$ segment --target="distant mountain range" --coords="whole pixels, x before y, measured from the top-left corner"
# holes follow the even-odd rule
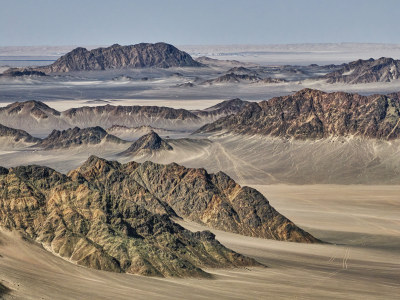
[[[357,84],[361,83],[384,82],[389,82],[395,80],[400,79],[400,60],[396,60],[383,57],[378,59],[359,60],[351,62],[347,64],[343,64],[340,69],[325,75],[324,78],[326,78],[328,83],[338,83]]]
[[[199,129],[198,133],[226,132],[267,135],[281,137],[293,137],[299,139],[315,139],[333,136],[356,136],[368,138],[389,139],[396,139],[400,137],[400,105],[399,94],[362,96],[360,95],[341,92],[327,93],[317,90],[305,89],[289,96],[273,98],[267,101],[249,103],[236,114],[224,117]]]
[[[181,51],[172,45],[165,43],[142,43],[134,45],[124,46],[116,44],[106,48],[98,48],[90,50],[80,47],[73,50],[62,56],[56,61],[50,65],[28,69],[20,70],[15,68],[9,71],[10,75],[18,76],[22,71],[29,75],[42,75],[52,73],[57,73],[77,71],[92,71],[112,69],[137,68],[145,68],[154,67],[159,68],[182,67],[201,67],[202,64],[192,59],[190,55],[183,51]]]
[[[183,130],[194,130],[209,122],[214,121],[220,117],[236,112],[236,106],[233,102],[225,101],[221,102],[217,108],[210,108],[198,111],[191,111],[183,109],[177,109],[165,107],[151,106],[120,106],[108,105],[92,107],[86,106],[87,107],[72,108],[62,112],[53,109],[42,102],[33,100],[24,102],[16,102],[4,107],[0,108],[0,118],[2,125],[10,127],[20,129],[27,131],[31,134],[45,136],[50,133],[53,129],[60,130],[64,130],[75,127],[83,128],[100,126],[104,128],[108,128],[117,125],[130,127],[151,126],[165,129],[166,130],[174,129]],[[243,104],[248,102],[240,100]]]

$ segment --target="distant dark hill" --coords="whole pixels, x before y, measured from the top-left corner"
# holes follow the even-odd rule
[[[236,113],[238,112],[250,102],[246,101],[236,98],[235,99],[227,100],[219,103],[211,107],[210,107],[203,110],[196,111],[192,111],[199,116],[203,116],[206,117],[215,115],[216,116],[224,116]]]
[[[173,150],[172,146],[160,137],[157,133],[152,130],[149,133],[141,137],[136,141],[125,151],[120,154],[123,155],[135,155],[144,152],[150,152],[164,150]]]
[[[200,67],[202,64],[193,60],[191,56],[185,52],[179,50],[172,45],[164,43],[142,43],[134,45],[124,46],[116,44],[106,48],[100,48],[89,50],[80,47],[75,49],[61,57],[51,65],[42,67],[35,68],[34,70],[47,73],[79,71],[106,70],[109,69],[134,68],[141,68],[156,67],[160,68],[179,67]]]
[[[44,72],[27,69],[11,68],[0,74],[0,76],[16,77],[27,76],[46,76],[46,74]]]
[[[220,119],[199,129],[197,133],[207,133],[223,131],[245,134],[257,134],[284,137],[293,137],[299,139],[315,139],[333,136],[357,136],[369,138],[388,139],[396,139],[400,137],[400,103],[398,94],[388,95],[378,95],[364,96],[342,92],[326,93],[318,90],[304,89],[296,93],[288,96],[273,98],[267,101],[249,103],[235,115],[231,115]]]
[[[356,84],[361,83],[384,82],[389,82],[400,78],[400,60],[396,60],[389,58],[383,57],[375,60],[371,58],[367,60],[359,60],[344,64],[342,68],[333,72],[329,73],[324,76],[327,80],[328,83],[341,83]]]
[[[42,148],[46,150],[57,149],[63,149],[81,145],[92,145],[99,144],[104,141],[116,143],[124,143],[124,141],[112,135],[107,133],[102,127],[94,127],[81,129],[77,127],[68,129],[63,131],[55,130],[47,137],[39,142],[36,146]]]
[[[17,142],[22,141],[28,143],[35,143],[40,141],[40,139],[31,136],[30,134],[23,130],[11,128],[0,124],[0,137],[6,137],[10,138],[15,142]]]

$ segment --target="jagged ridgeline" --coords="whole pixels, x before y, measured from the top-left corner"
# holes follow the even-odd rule
[[[0,167],[0,226],[21,231],[28,237],[40,243],[48,250],[80,265],[103,270],[155,276],[209,276],[202,268],[256,266],[257,262],[232,251],[220,244],[209,231],[193,233],[172,222],[171,217],[182,217],[215,228],[251,236],[301,242],[320,242],[315,238],[299,228],[269,205],[268,200],[255,190],[247,187],[241,187],[223,173],[209,174],[203,169],[189,169],[176,164],[162,165],[149,162],[141,164],[134,162],[122,164],[92,156],[80,167],[65,175],[46,167],[36,166],[24,166],[7,169]]]
[[[396,60],[391,58],[382,57],[378,59],[359,60],[344,64],[336,71],[327,74],[322,78],[326,78],[328,83],[339,83],[354,84],[378,82],[389,82],[400,79],[400,60]]]
[[[117,44],[104,48],[97,48],[89,51],[85,48],[79,47],[62,56],[52,64],[47,66],[38,67],[27,70],[12,69],[8,72],[14,72],[47,73],[67,72],[76,71],[91,71],[112,69],[135,68],[144,68],[155,67],[159,68],[182,67],[200,67],[203,65],[196,61],[187,53],[178,49],[172,45],[160,42],[155,44],[149,43],[142,43],[133,45],[123,46]]]
[[[380,139],[396,139],[400,137],[400,101],[399,92],[387,95],[375,95],[365,96],[342,92],[328,93],[311,89],[304,89],[289,96],[276,97],[266,101],[248,103],[236,114],[223,117],[212,123],[205,125],[196,132],[201,133],[229,132],[241,134],[254,134],[301,139],[318,139],[336,136],[355,136],[363,138]]]

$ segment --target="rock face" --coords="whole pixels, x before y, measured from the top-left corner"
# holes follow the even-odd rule
[[[45,150],[58,149],[63,149],[81,145],[92,145],[99,144],[105,141],[115,143],[124,143],[124,141],[112,135],[107,133],[103,128],[99,127],[93,127],[81,129],[77,127],[61,131],[55,130],[47,137],[35,145]]]
[[[199,67],[203,65],[193,60],[191,56],[185,52],[179,50],[175,47],[169,44],[163,43],[157,43],[153,44],[147,43],[141,43],[135,45],[123,46],[116,44],[106,48],[100,48],[89,50],[80,47],[75,49],[61,57],[51,65],[33,69],[35,70],[47,73],[61,72],[82,71],[103,70],[110,69],[133,68],[141,68],[156,67],[160,68],[179,67]]]
[[[400,60],[396,60],[389,58],[382,57],[376,60],[372,59],[366,60],[359,60],[345,64],[340,69],[325,75],[324,78],[326,78],[328,83],[341,83],[356,84],[360,83],[383,82],[389,82],[400,78]]]
[[[28,133],[25,131],[8,127],[4,126],[5,125],[0,124],[0,138],[3,137],[11,138],[14,142],[18,142],[21,141],[27,143],[36,143],[40,141],[40,139],[33,137]]]
[[[152,130],[149,133],[141,137],[130,146],[127,150],[120,154],[125,156],[132,155],[137,155],[141,153],[151,153],[155,151],[168,150],[168,151],[173,150],[173,147],[160,137],[157,133]]]
[[[154,211],[157,207],[167,206],[122,172],[134,169],[137,165],[133,163],[122,166],[114,162],[108,162],[92,156],[81,168],[66,176],[46,167],[34,166],[25,166],[2,170],[0,174],[0,225],[8,229],[21,231],[29,238],[40,243],[48,250],[79,265],[101,270],[162,277],[178,276],[210,277],[202,268],[219,267],[234,267],[259,265],[256,261],[236,253],[226,248],[217,241],[212,233],[207,231],[192,233],[172,221],[167,214],[158,214],[146,209],[144,203]]]
[[[396,139],[400,137],[400,102],[396,94],[391,96],[379,95],[364,96],[342,92],[326,93],[318,90],[304,89],[292,95],[274,98],[257,103],[250,103],[237,114],[222,118],[213,123],[204,126],[196,132],[201,133],[207,133],[223,131],[245,134],[257,134],[281,137],[292,137],[300,139],[314,139],[335,136],[358,136],[367,138],[390,139]]]

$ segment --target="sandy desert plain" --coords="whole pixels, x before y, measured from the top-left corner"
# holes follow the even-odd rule
[[[46,138],[54,129],[61,130],[76,126],[82,128],[100,125],[110,134],[112,125],[123,125],[127,127],[114,128],[113,135],[123,139],[124,143],[115,143],[105,140],[100,143],[45,149],[8,137],[0,137],[0,166],[7,168],[32,164],[50,167],[65,174],[81,165],[92,155],[125,163],[133,160],[139,162],[151,161],[166,164],[174,162],[189,168],[204,168],[212,174],[222,170],[242,186],[250,186],[261,192],[275,209],[297,225],[325,243],[300,243],[245,236],[212,228],[183,218],[174,220],[191,231],[210,229],[223,245],[241,254],[255,259],[267,267],[210,268],[205,270],[213,275],[212,279],[166,277],[162,278],[102,271],[80,266],[48,251],[39,243],[29,240],[20,233],[2,228],[0,232],[0,283],[6,287],[1,297],[5,299],[397,299],[400,294],[400,139],[386,140],[353,136],[334,136],[323,138],[299,139],[256,134],[243,134],[226,130],[211,132],[197,132],[199,128],[226,115],[217,113],[192,121],[172,121],[159,116],[137,116],[136,120],[118,124],[119,120],[101,116],[88,122],[85,114],[75,116],[69,124],[62,118],[67,110],[86,106],[99,107],[106,105],[138,106],[164,106],[193,112],[212,111],[212,107],[224,101],[236,98],[252,102],[290,95],[307,88],[330,92],[341,91],[363,95],[386,94],[400,91],[400,79],[387,82],[359,83],[329,83],[318,77],[328,73],[327,65],[347,63],[357,59],[386,57],[400,58],[400,48],[395,45],[318,44],[285,46],[178,46],[195,58],[206,56],[216,60],[201,68],[156,68],[69,72],[44,77],[28,76],[0,78],[0,106],[5,107],[17,101],[38,100],[62,114],[60,118],[47,117],[33,122],[31,111],[17,118],[0,110],[0,124],[25,131],[37,138]],[[32,60],[24,62],[9,54],[17,53],[21,57],[48,59],[50,63],[73,48],[24,48],[14,49],[3,47],[0,51],[0,64],[15,67],[42,64]],[[244,82],[206,83],[231,69],[240,65],[261,75],[286,80],[278,83]],[[170,144],[174,150],[146,151],[125,156],[119,154],[151,129]],[[48,108],[38,107],[47,113]]]

